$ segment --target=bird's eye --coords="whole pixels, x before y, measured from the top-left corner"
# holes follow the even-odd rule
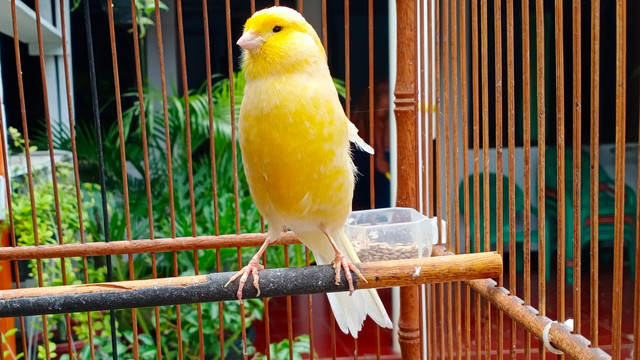
[[[271,30],[275,33],[280,32],[282,29],[282,27],[280,26],[276,26]]]

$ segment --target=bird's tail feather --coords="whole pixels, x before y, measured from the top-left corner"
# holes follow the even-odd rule
[[[368,314],[379,326],[387,328],[392,328],[392,323],[375,289],[365,289],[355,291],[351,296],[348,292],[326,293],[335,318],[341,330],[345,333],[350,333],[355,338],[357,338],[357,333],[361,330],[364,321]],[[308,233],[298,234],[302,242],[308,245],[310,249],[313,253],[317,263],[321,265],[325,264],[329,264],[333,261],[335,254],[326,236],[321,232]],[[355,251],[342,229],[339,234],[334,234],[333,238],[343,253],[354,263],[360,262]]]
[[[326,293],[335,318],[341,330],[346,334],[350,333],[354,338],[358,338],[358,332],[362,329],[363,323],[368,314],[379,326],[387,328],[392,328],[392,323],[376,291],[372,289],[356,290],[351,296],[348,292]]]

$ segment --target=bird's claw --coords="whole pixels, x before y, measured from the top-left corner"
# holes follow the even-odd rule
[[[238,299],[242,301],[242,291],[250,273],[253,275],[253,285],[257,290],[257,294],[258,298],[260,295],[259,278],[258,271],[265,268],[259,263],[258,259],[252,259],[248,264],[231,277],[224,287],[227,287],[230,283],[234,281],[238,278],[240,278],[238,286],[237,295]]]
[[[341,280],[340,274],[341,270],[344,270],[346,279],[349,286],[349,290],[350,296],[354,291],[353,280],[351,272],[352,271],[362,280],[365,282],[368,282],[365,277],[361,274],[360,270],[352,263],[340,252],[338,252],[333,262],[332,263],[335,270],[335,284],[338,285],[340,284]]]

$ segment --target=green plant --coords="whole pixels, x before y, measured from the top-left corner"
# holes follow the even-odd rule
[[[8,347],[8,349],[3,351],[3,358],[20,359],[24,357],[24,353],[23,352],[17,353],[19,354],[14,353],[12,349]],[[17,328],[12,328],[4,333],[0,333],[0,344],[7,344],[7,338],[8,338],[16,334],[17,330]]]
[[[136,12],[136,18],[139,29],[138,35],[142,41],[146,34],[146,28],[155,24],[151,16],[155,10],[155,0],[135,0]],[[80,7],[82,0],[72,0],[71,11],[75,11]],[[158,6],[160,10],[168,11],[169,9],[165,3],[159,0]],[[123,2],[116,0],[112,1],[115,5],[117,3],[125,5],[123,6],[128,6],[129,2]]]
[[[14,178],[12,182],[13,186],[12,203],[14,226],[13,230],[19,246],[31,246],[36,245],[36,233],[38,244],[42,245],[64,243],[77,243],[81,241],[78,211],[78,201],[75,195],[75,185],[72,178],[72,166],[65,162],[58,162],[56,166],[58,200],[60,213],[57,214],[54,195],[53,182],[50,171],[43,169],[36,169],[32,171],[33,185],[33,201],[35,206],[36,222],[35,230],[32,215],[32,200],[27,179],[21,178]],[[78,258],[65,258],[66,278],[62,276],[62,260],[58,258],[38,261],[34,259],[29,260],[29,276],[40,281],[37,269],[41,267],[41,280],[43,286],[61,285],[65,282],[70,285],[83,283],[83,279],[79,278],[77,274],[83,272],[85,264]],[[104,270],[92,267],[93,262],[89,261],[88,275],[90,281],[100,282],[105,280]],[[95,204],[83,202],[83,216],[85,220]],[[94,184],[82,184],[83,194],[98,186]],[[61,228],[57,230],[59,221]],[[63,236],[59,239],[59,234]]]
[[[12,154],[17,153],[21,153],[25,151],[26,147],[25,148],[26,143],[20,132],[16,128],[10,127],[8,128],[9,136],[12,141],[12,145],[10,151]],[[28,151],[33,152],[37,150],[37,146],[31,145]]]
[[[135,0],[136,12],[136,18],[139,29],[138,37],[142,39],[146,36],[146,30],[147,26],[152,26],[156,23],[151,19],[151,15],[155,12],[155,0]],[[159,0],[158,5],[158,9],[168,11],[169,9],[165,3]]]
[[[96,358],[101,359],[107,359],[112,357],[111,332],[114,330],[111,328],[110,313],[106,311],[102,312],[95,311],[91,313],[92,318],[91,323],[93,326],[93,342]],[[91,347],[86,345],[89,344],[89,326],[88,328],[89,318],[86,312],[77,314],[78,325],[73,327],[78,340],[85,340],[85,345],[79,353],[81,359],[91,359]],[[118,342],[116,345],[117,352],[119,357],[126,357],[128,346],[123,342]],[[116,323],[116,334],[119,338],[123,335],[118,329],[118,323]]]
[[[79,243],[81,239],[78,209],[78,200],[76,196],[72,165],[67,162],[57,162],[56,173],[59,213],[57,213],[54,194],[54,186],[51,170],[44,168],[32,168],[33,190],[33,203],[35,207],[35,229],[32,214],[32,199],[27,176],[13,177],[12,182],[12,194],[11,199],[13,214],[14,232],[19,246],[31,246],[38,244],[42,245],[63,243]],[[85,282],[78,274],[84,274],[85,264],[80,258],[64,258],[64,264],[60,258],[39,260],[28,260],[29,276],[36,284],[41,286],[76,285]],[[37,345],[37,358],[45,358],[45,346],[52,352],[56,349],[55,341],[65,340],[54,338],[54,334],[61,338],[66,333],[67,323],[63,314],[47,315],[50,331],[47,335],[47,345]],[[89,282],[104,282],[106,278],[106,269],[95,259],[88,259],[86,265]],[[9,132],[17,151],[25,151],[24,141],[17,130],[10,128]],[[96,203],[84,201],[85,196],[81,199],[83,219],[87,219],[89,213],[95,210]],[[82,195],[86,195],[100,187],[94,184],[85,183],[81,185]],[[72,322],[87,326],[81,314],[73,313]],[[86,241],[93,241],[94,237],[88,236]],[[30,151],[36,151],[37,147],[31,146]],[[102,325],[95,323],[94,328]]]
[[[303,360],[302,354],[308,354],[311,352],[309,339],[309,335],[300,335],[295,338],[292,345],[290,345],[289,340],[285,339],[278,343],[274,343],[270,344],[269,349],[270,358],[281,359],[286,359],[290,357],[290,348],[292,348],[293,359],[298,360]],[[263,360],[269,358],[264,354],[258,353],[252,358],[256,360]]]

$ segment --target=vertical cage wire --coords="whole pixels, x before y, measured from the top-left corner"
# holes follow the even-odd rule
[[[442,203],[441,213],[445,219],[451,219],[451,207],[449,202],[451,198],[451,182],[452,180],[450,143],[451,135],[450,129],[451,107],[450,62],[450,49],[451,33],[449,24],[450,22],[450,2],[443,2],[441,18],[443,30],[442,31],[442,63],[443,119],[441,144],[444,150],[444,172],[441,176],[444,183],[444,190],[441,205]],[[442,347],[449,357],[453,356],[453,342],[452,285],[451,283],[446,283],[441,286],[442,297],[446,297],[446,325],[443,317],[443,328],[446,328],[446,348]],[[447,228],[445,233],[448,239],[453,239],[451,226]],[[451,241],[447,241],[446,248],[451,250]],[[438,188],[442,191],[442,185]],[[445,331],[443,330],[443,339]]]
[[[433,1],[422,1],[420,5],[419,26],[422,44],[426,46],[426,52],[422,47],[419,53],[420,71],[420,104],[419,109],[422,121],[422,160],[424,165],[422,169],[422,196],[423,213],[430,217],[434,215],[433,199],[434,195],[433,136],[434,126],[433,73],[433,40],[434,34],[432,30],[433,14]],[[420,338],[427,341],[426,355],[421,345],[421,357],[435,358],[436,354],[435,343],[435,337],[436,319],[434,297],[435,286],[427,285],[421,293],[420,305],[423,310],[421,318],[425,316],[426,327],[420,320],[421,328]],[[426,306],[422,307],[423,301]]]
[[[572,48],[573,74],[572,79],[573,89],[573,104],[572,108],[573,126],[573,206],[574,212],[573,217],[573,252],[574,256],[573,283],[573,312],[574,326],[577,333],[581,333],[581,286],[582,282],[581,277],[581,234],[580,225],[581,211],[580,207],[581,195],[580,190],[582,186],[581,179],[581,146],[582,142],[581,135],[581,126],[582,118],[581,103],[582,103],[581,88],[581,16],[580,12],[581,4],[580,0],[574,0],[572,4]]]
[[[523,189],[524,195],[524,217],[523,226],[524,236],[523,251],[524,273],[523,283],[524,287],[524,292],[523,296],[525,305],[531,305],[531,215],[529,210],[531,207],[530,165],[531,149],[531,95],[530,86],[531,82],[530,63],[530,51],[529,34],[530,30],[529,11],[529,1],[525,0],[522,4],[522,58],[523,80],[522,84],[523,98],[523,137],[523,145],[524,167],[523,171],[524,179]],[[531,337],[528,331],[525,335],[525,343],[524,347],[525,355],[525,359],[529,360],[531,357]]]
[[[496,155],[496,193],[496,250],[502,256],[504,256],[503,230],[503,195],[503,170],[502,145],[503,137],[503,87],[502,83],[503,79],[502,68],[502,15],[501,2],[497,0],[494,4],[494,41],[495,63],[495,123],[496,135],[495,139]],[[504,317],[502,312],[498,311],[497,340],[497,355],[499,359],[503,359],[504,335]],[[504,274],[498,278],[498,286],[504,286]]]
[[[36,9],[36,22],[38,37],[39,58],[43,91],[43,100],[45,111],[45,119],[47,130],[48,140],[52,177],[57,230],[58,241],[59,245],[64,243],[62,235],[60,198],[59,198],[57,177],[56,172],[56,165],[53,150],[53,143],[51,135],[51,118],[49,109],[48,88],[45,73],[45,63],[43,49],[41,15],[39,9],[39,1],[36,0],[34,5]],[[65,318],[67,329],[66,337],[69,348],[73,349],[71,330],[71,320],[69,314],[65,314]],[[66,275],[67,269],[65,259],[61,257],[61,271],[63,279],[63,284],[66,284]]]
[[[555,49],[556,55],[555,59],[556,63],[556,115],[557,169],[557,208],[560,209],[557,213],[557,232],[558,236],[557,243],[557,303],[556,301],[558,321],[565,321],[566,317],[565,302],[565,267],[566,245],[565,241],[566,237],[566,213],[561,209],[565,209],[565,139],[564,135],[565,131],[564,72],[563,16],[563,1],[555,1]]]
[[[538,160],[537,164],[538,168],[537,178],[538,184],[538,211],[537,215],[538,221],[538,264],[552,254],[546,254],[546,240],[545,233],[550,230],[545,228],[546,222],[541,220],[545,218],[545,151],[546,145],[545,106],[545,40],[544,17],[544,0],[536,0],[535,10],[536,22],[536,72],[537,112]],[[542,316],[546,316],[546,265],[542,266],[538,265],[538,310]],[[542,342],[538,349],[540,358],[544,360],[546,356]]]
[[[8,161],[5,131],[5,123],[3,111],[0,111],[0,138],[2,153],[2,161],[3,169],[5,169],[5,174],[8,175]],[[28,353],[27,348],[25,319],[21,316],[19,319],[22,343],[23,345],[22,350],[26,357]],[[12,230],[14,227],[13,208],[10,200],[7,203],[7,215],[9,218],[9,225]],[[13,269],[16,278],[20,278],[20,270],[18,265],[18,261],[12,261]],[[11,199],[11,186],[10,181],[5,181],[6,198]],[[10,247],[16,247],[17,245],[15,232],[11,231],[10,238]],[[22,287],[19,281],[15,283],[18,290]],[[4,100],[0,98],[0,103]]]
[[[155,236],[153,214],[153,203],[151,191],[150,169],[148,143],[146,116],[142,76],[141,63],[140,46],[135,3],[131,3],[132,26],[136,80],[136,86],[138,98],[140,117],[141,140],[143,153],[145,190],[147,205],[147,213],[149,225],[149,238],[154,240]],[[155,321],[156,355],[158,359],[162,360],[162,350],[160,324],[160,309],[157,305],[154,309]],[[152,274],[153,278],[157,278],[157,270],[156,254],[152,252],[151,257]],[[92,359],[93,357],[94,348],[91,342]],[[89,324],[91,325],[91,318],[89,316]],[[74,142],[73,131],[71,136]],[[75,150],[73,155],[76,156]]]
[[[128,241],[132,241],[131,226],[131,218],[129,205],[128,176],[126,166],[126,158],[122,112],[122,98],[120,88],[120,80],[116,48],[116,43],[112,1],[108,0],[108,15],[109,29],[113,77],[114,81],[115,97],[118,127],[118,134],[122,177],[123,197],[126,226],[126,237]],[[133,356],[136,360],[139,359],[139,349],[137,319],[137,309],[131,309],[131,313],[133,332]],[[129,265],[128,268],[130,281],[135,279],[133,255],[129,253],[128,258]],[[53,147],[49,148],[53,160]],[[116,358],[118,353],[115,353]]]
[[[213,204],[214,232],[216,236],[220,234],[219,221],[217,174],[215,139],[215,127],[213,111],[212,81],[211,58],[211,43],[209,35],[209,20],[207,0],[203,0],[202,5],[204,37],[207,101],[209,132],[209,150],[211,161],[212,196]],[[222,316],[218,316],[218,322],[219,332],[218,336],[220,356],[224,359],[224,324]],[[158,355],[161,358],[160,342],[160,329],[158,307],[155,308]],[[268,302],[265,302],[265,337],[268,343],[269,335],[269,327]],[[220,251],[216,251],[215,267],[215,271],[221,272],[221,258]],[[217,306],[219,315],[224,312],[224,306],[223,302],[218,302]],[[154,269],[154,278],[155,276],[155,254],[152,254],[152,265]],[[253,13],[254,2],[252,0],[251,4]],[[263,262],[266,268],[266,255]],[[264,231],[264,223],[262,222],[261,226]],[[147,162],[146,157],[147,155],[145,151],[145,163]],[[143,137],[143,143],[147,139]],[[148,174],[146,174],[146,179],[148,179]],[[132,2],[132,9],[134,5]]]
[[[473,252],[481,252],[482,247],[480,234],[483,230],[482,226],[486,220],[481,221],[480,209],[481,205],[479,169],[480,165],[479,161],[480,157],[480,112],[479,108],[481,99],[479,79],[480,71],[480,48],[483,46],[478,43],[482,40],[479,33],[479,17],[478,0],[471,1],[471,28],[472,44],[471,48],[472,66],[472,85],[473,97],[472,101],[473,129],[473,196],[474,238]],[[483,321],[479,321],[482,316],[482,309],[481,305],[482,301],[480,294],[474,292],[475,308],[474,318],[475,330],[475,353],[478,358],[482,356],[482,345],[483,343],[481,338]]]
[[[368,57],[368,125],[369,131],[368,135],[369,139],[369,144],[372,148],[376,149],[375,138],[376,135],[374,127],[374,94],[375,90],[374,75],[374,33],[373,1],[369,0],[367,5],[367,25]],[[370,208],[376,208],[375,185],[375,171],[374,154],[369,154],[369,186]]]
[[[16,71],[18,82],[18,86],[20,97],[20,101],[22,124],[25,130],[23,131],[27,172],[31,210],[31,214],[33,227],[34,245],[39,246],[39,235],[37,226],[35,201],[33,189],[33,178],[29,145],[29,135],[26,129],[27,125],[25,96],[22,73],[22,67],[19,44],[18,26],[16,16],[16,2],[12,1],[11,6],[13,25],[14,46],[16,65]],[[38,285],[42,286],[43,282],[42,277],[42,261],[36,261],[37,271],[37,277]],[[48,334],[48,324],[46,316],[42,315],[42,321],[43,331]],[[45,345],[45,352],[47,360],[51,358],[49,348]],[[39,41],[39,50],[41,46]],[[37,16],[39,19],[39,11]],[[44,78],[44,71],[42,75]]]
[[[368,44],[368,109],[369,115],[368,119],[369,127],[369,145],[374,149],[378,148],[384,150],[384,144],[376,144],[376,139],[378,136],[375,130],[374,122],[374,118],[376,114],[375,94],[377,90],[377,85],[374,79],[374,68],[375,64],[374,57],[374,4],[373,0],[369,0],[367,6],[367,22]],[[372,209],[377,207],[376,204],[375,171],[374,154],[369,154],[370,180],[369,189],[370,205]],[[380,332],[380,327],[375,323],[376,339],[376,355],[379,359],[381,355]],[[354,349],[356,359],[358,354],[358,339],[354,338],[355,350]],[[346,59],[350,53],[345,53],[345,64],[351,61]],[[378,153],[377,157],[384,157],[385,153]],[[345,7],[348,7],[348,2],[345,2]],[[346,18],[348,11],[344,13]],[[382,140],[382,135],[378,137]],[[347,33],[345,30],[345,38]],[[347,27],[345,22],[345,28]]]
[[[453,224],[458,226],[460,219],[459,193],[457,186],[459,179],[459,153],[458,104],[458,38],[457,1],[451,2],[451,37],[452,87],[453,91],[452,98],[452,157],[453,177],[451,183],[453,194]],[[462,345],[461,341],[462,335],[462,286],[461,282],[455,282],[455,336],[457,347],[455,351],[458,359],[461,359],[462,353]],[[461,253],[460,244],[460,232],[455,230],[451,227],[453,235],[450,239],[454,242],[452,250],[456,253]]]
[[[225,7],[226,40],[227,48],[227,65],[230,94],[231,139],[232,156],[233,182],[234,206],[235,233],[240,235],[239,196],[238,170],[237,157],[237,135],[235,107],[235,98],[233,68],[233,50],[232,52],[233,41],[231,37],[231,11],[230,0],[225,0]],[[243,355],[246,360],[247,357],[247,348],[246,315],[244,302],[240,302],[241,322],[242,348]],[[239,246],[237,249],[238,269],[242,268],[242,251]],[[287,307],[289,309],[289,302]]]
[[[69,128],[72,153],[76,204],[78,208],[78,224],[81,243],[86,243],[86,238],[84,228],[84,223],[82,213],[82,207],[80,183],[76,141],[75,136],[75,130],[74,113],[72,103],[71,85],[69,59],[69,52],[67,42],[62,42],[65,84],[67,107],[67,114],[69,118]],[[92,360],[95,359],[93,322],[90,311],[87,315],[88,341],[90,348],[90,356]],[[61,9],[65,9],[65,1],[60,0],[60,26],[62,39],[67,39],[67,26],[65,12]],[[84,283],[89,283],[88,266],[87,256],[82,258]],[[67,336],[69,345],[69,356],[73,357],[72,351],[73,347],[71,343],[72,336],[70,334],[71,327],[69,326]],[[70,324],[70,318],[66,322]],[[19,279],[19,274],[15,276]],[[3,131],[5,126],[2,126]],[[7,188],[8,193],[10,188]]]
[[[591,6],[591,77],[590,81],[591,89],[590,136],[590,181],[591,185],[590,190],[590,218],[591,222],[590,265],[592,269],[590,279],[591,294],[590,299],[590,313],[591,317],[590,328],[590,335],[595,347],[599,345],[599,330],[598,326],[599,308],[599,232],[598,211],[599,207],[598,188],[597,180],[599,177],[599,133],[600,121],[599,116],[600,104],[599,102],[600,96],[600,14],[601,8],[599,0],[593,0]]]
[[[627,1],[618,0],[616,4],[616,117],[615,156],[615,196],[614,237],[613,289],[612,298],[612,351],[614,359],[619,359],[621,352],[622,309],[624,236],[624,201],[625,187],[624,183],[625,173],[626,117],[626,88],[627,40]]]
[[[443,151],[443,142],[444,135],[442,131],[444,124],[443,120],[446,109],[446,103],[445,98],[447,95],[445,82],[447,79],[441,72],[446,62],[445,49],[444,43],[446,43],[447,35],[444,29],[445,17],[442,15],[446,2],[442,2],[436,1],[434,10],[435,32],[435,75],[434,79],[435,85],[436,119],[434,126],[435,136],[435,146],[434,150],[435,160],[434,182],[435,200],[434,214],[437,216],[439,225],[441,219],[445,219],[445,210],[446,202],[443,198],[444,194],[443,190],[443,180],[446,181],[446,174],[442,160],[444,156]],[[438,358],[444,358],[446,353],[446,337],[447,331],[444,307],[444,298],[445,284],[434,284],[432,297],[435,315],[434,330],[435,330],[434,339]],[[447,229],[439,227],[440,240],[446,233]]]
[[[488,94],[489,90],[488,71],[488,31],[487,0],[482,0],[480,3],[481,71],[482,87],[481,93],[482,119],[482,146],[483,168],[483,188],[482,192],[483,196],[482,202],[484,209],[483,213],[484,237],[483,251],[490,251],[491,246],[490,235],[490,226],[491,217],[486,215],[490,213],[490,177],[486,176],[489,172],[490,159],[489,156],[489,105]],[[485,301],[483,322],[485,326],[483,331],[485,336],[484,341],[485,348],[484,353],[486,360],[490,357],[492,345],[491,338],[492,327],[491,324],[491,304],[487,301]],[[479,204],[474,205],[479,207]]]
[[[427,118],[428,108],[426,92],[430,85],[426,83],[427,76],[426,73],[431,69],[426,69],[426,60],[431,64],[431,58],[425,59],[426,50],[423,47],[430,41],[428,29],[425,25],[426,6],[431,6],[426,1],[417,2],[419,12],[417,15],[417,20],[418,38],[421,46],[417,46],[417,60],[419,72],[416,75],[416,82],[419,86],[418,91],[419,95],[417,116],[420,122],[420,136],[422,140],[420,143],[420,160],[422,165],[420,170],[419,179],[421,196],[418,200],[421,204],[420,210],[423,214],[428,215],[427,203],[429,198],[428,190],[428,171],[426,170],[430,165],[430,158],[427,157],[427,143],[430,143],[431,135],[430,123]],[[430,342],[431,336],[431,316],[427,316],[431,308],[429,293],[430,289],[428,285],[419,287],[419,337],[422,341],[427,338],[426,350],[425,354],[425,344],[420,343],[420,358],[430,358],[433,356]]]
[[[176,221],[175,210],[174,189],[173,174],[172,157],[171,140],[169,126],[169,118],[167,94],[166,73],[164,55],[164,47],[163,42],[159,0],[155,0],[155,10],[156,32],[158,47],[162,93],[164,129],[166,138],[166,156],[168,179],[169,205],[170,213],[171,238],[176,238]],[[177,331],[178,358],[183,359],[183,348],[182,331]],[[177,277],[179,273],[177,252],[172,252],[172,261],[173,275]],[[181,305],[175,305],[177,328],[182,329]]]
[[[191,127],[191,123],[189,103],[189,90],[187,77],[183,13],[182,8],[183,7],[182,0],[176,0],[176,10],[178,30],[179,53],[181,78],[185,102],[185,115],[187,166],[187,173],[189,193],[189,200],[191,220],[191,232],[193,237],[197,236],[195,212],[193,169]],[[202,311],[202,307],[200,303],[196,303],[196,308],[198,327],[199,351],[202,360],[205,356]],[[194,269],[194,275],[199,275],[199,262],[197,249],[193,251]]]
[[[512,2],[507,2],[507,47],[508,89],[508,103],[507,107],[508,127],[508,182],[509,230],[509,273],[508,277],[509,287],[509,291],[513,294],[517,294],[516,277],[516,263],[511,256],[516,253],[516,238],[515,197],[515,85],[514,72],[515,68],[514,53],[514,11]],[[513,359],[516,346],[517,335],[516,321],[512,318],[510,333],[510,355]]]
[[[468,40],[467,42],[466,0],[462,0],[460,3],[460,71],[461,105],[462,147],[463,179],[462,183],[463,189],[464,225],[465,253],[472,253],[470,240],[471,236],[471,230],[470,219],[471,211],[469,207],[469,164],[468,160],[469,156],[468,111],[468,98],[467,93],[468,89],[467,80],[468,76],[467,59]],[[467,360],[471,359],[471,291],[470,287],[465,285],[465,326],[465,354]]]

